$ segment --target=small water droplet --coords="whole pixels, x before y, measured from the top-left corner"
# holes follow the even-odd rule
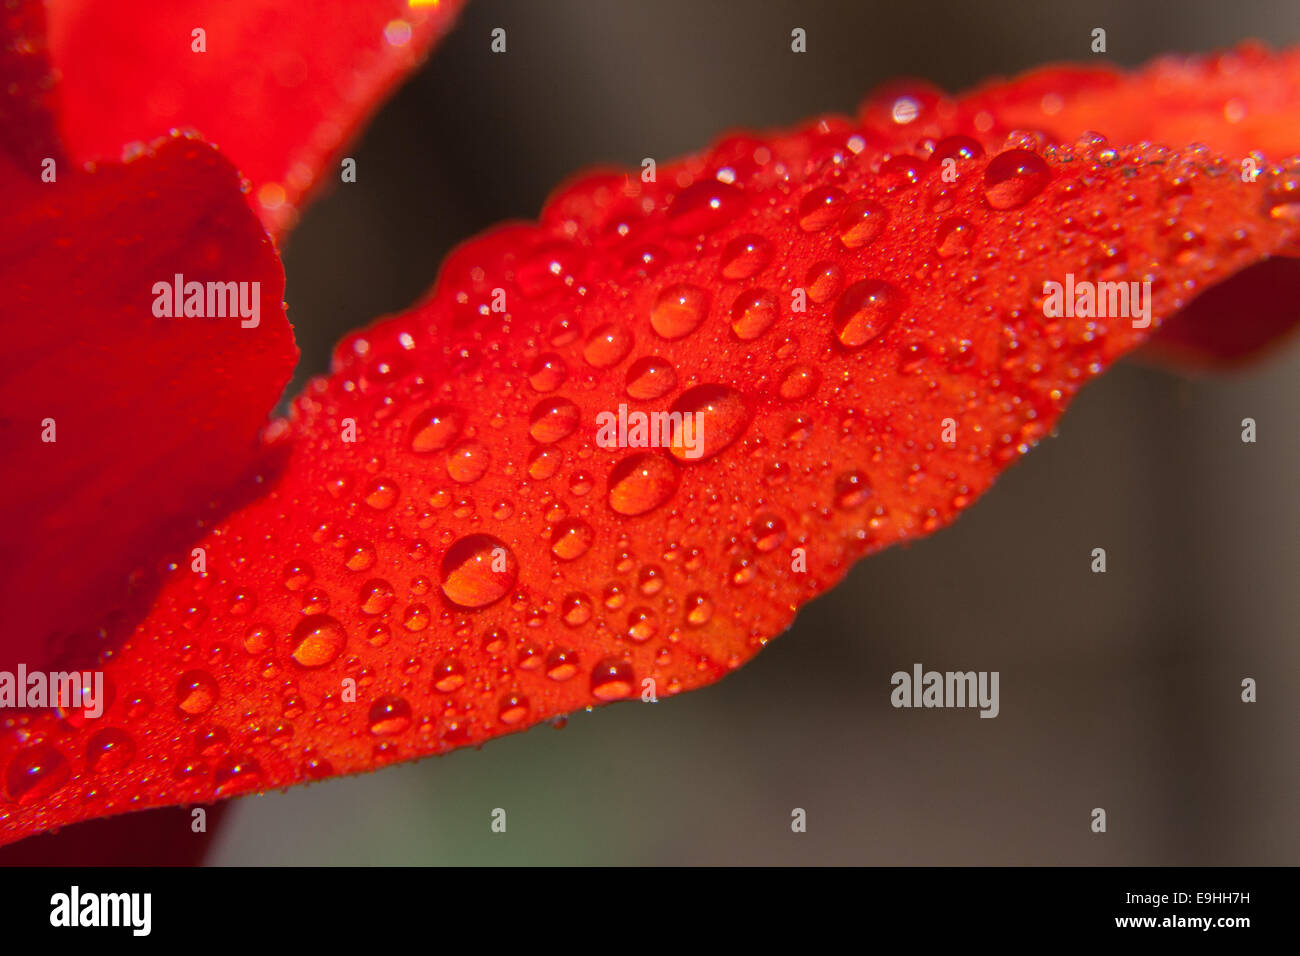
[[[835,488],[835,501],[838,507],[846,510],[858,507],[867,501],[872,495],[872,490],[867,476],[859,470],[853,470],[842,474],[836,479]]]
[[[684,603],[686,611],[686,622],[693,627],[700,627],[709,621],[713,612],[713,602],[705,592],[696,591],[687,595]]]
[[[436,690],[443,693],[451,693],[465,684],[466,680],[465,668],[461,662],[454,658],[446,658],[434,668],[434,678],[433,685]]]
[[[566,648],[554,648],[547,654],[546,665],[546,674],[548,678],[557,681],[564,681],[578,673],[579,659],[577,652]]]
[[[308,562],[291,562],[284,567],[282,578],[284,587],[291,592],[299,591],[314,579],[314,570]]]
[[[39,802],[63,786],[70,779],[71,771],[68,762],[61,752],[51,745],[42,743],[20,750],[10,761],[5,774],[6,791],[10,800],[22,806]]]
[[[364,498],[367,505],[376,510],[386,510],[392,507],[398,499],[400,493],[397,485],[388,478],[377,478],[369,485]]]
[[[460,442],[448,452],[446,466],[448,476],[457,483],[466,484],[479,480],[486,472],[490,464],[490,453],[483,444],[475,440]]]
[[[688,187],[675,197],[669,210],[670,228],[676,235],[693,236],[714,231],[736,216],[745,206],[744,193],[736,187],[714,180],[704,180]]]
[[[529,384],[536,391],[543,393],[549,393],[560,387],[567,378],[567,368],[562,357],[554,353],[548,353],[540,356],[535,360],[530,369],[528,375]]]
[[[522,695],[514,694],[507,694],[500,701],[498,707],[498,717],[501,722],[510,725],[518,724],[526,717],[530,706],[528,699]]]
[[[782,374],[778,387],[778,391],[781,397],[788,401],[794,401],[806,398],[814,393],[819,385],[820,373],[811,365],[800,363],[789,367]]]
[[[363,613],[369,615],[378,615],[384,613],[392,604],[395,596],[392,585],[386,580],[375,578],[367,581],[360,587],[360,608]]]
[[[561,602],[561,617],[565,624],[571,627],[581,626],[591,618],[593,611],[592,602],[586,594],[579,592],[574,592],[565,596]]]
[[[966,253],[971,247],[974,241],[977,230],[970,222],[963,218],[950,218],[945,220],[939,225],[936,236],[936,250],[941,257],[947,258]]]
[[[88,769],[93,773],[111,773],[122,769],[131,763],[136,753],[136,745],[134,740],[126,731],[116,728],[106,728],[95,733],[88,742],[86,752],[86,761]]]
[[[594,540],[595,532],[588,523],[580,519],[570,519],[556,526],[551,537],[551,551],[559,559],[565,561],[575,560],[587,552]]]

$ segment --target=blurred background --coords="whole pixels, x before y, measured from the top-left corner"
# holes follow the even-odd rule
[[[234,802],[208,857],[213,864],[1300,864],[1300,586],[1300,510],[1294,493],[1300,469],[1300,341],[1237,376],[1190,379],[1129,361],[1086,390],[1047,440],[948,531],[861,562],[842,586],[802,610],[793,628],[744,668],[715,686],[655,705],[623,703],[433,760]],[[358,160],[358,181],[320,198],[295,232],[285,257],[290,311],[304,355],[298,378],[327,370],[330,346],[346,331],[408,305],[429,286],[451,246],[503,218],[534,218],[552,187],[590,164],[661,160],[699,149],[730,128],[786,126],[821,112],[850,112],[873,85],[904,74],[954,90],[1056,60],[1103,60],[1130,67],[1163,52],[1212,50],[1253,36],[1275,46],[1300,42],[1300,5],[1278,2],[883,2],[472,0],[458,27],[347,153]],[[893,710],[889,675],[916,662],[937,670],[1000,670],[1001,716],[981,721],[973,710]],[[807,30],[808,53],[789,54],[790,29]],[[1258,444],[1240,442],[1241,418],[1258,420]],[[1108,574],[1090,573],[1092,548],[1107,548]],[[1258,704],[1240,703],[1242,678],[1258,680]],[[508,53],[489,53],[492,28],[507,29]],[[1107,56],[1089,52],[1093,28],[1107,29]],[[1108,833],[1090,832],[1091,808],[1107,809]],[[508,811],[508,833],[489,832],[495,807]],[[792,808],[807,810],[807,833],[791,833]]]

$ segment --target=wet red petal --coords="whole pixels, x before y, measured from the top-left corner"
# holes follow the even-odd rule
[[[402,0],[326,0],[292,3],[281,0],[135,0],[106,4],[90,0],[53,0],[49,16],[50,56],[61,75],[58,124],[69,153],[76,161],[119,157],[125,145],[162,136],[174,127],[193,128],[221,149],[253,183],[255,200],[268,229],[281,236],[296,220],[296,208],[319,175],[337,175],[337,150],[351,138],[359,124],[450,27],[463,0],[417,3]],[[194,52],[193,30],[203,29],[206,52]]]
[[[0,324],[6,357],[0,377],[0,439],[5,465],[0,492],[0,518],[6,546],[0,551],[0,669],[11,671],[19,661],[34,669],[93,657],[134,625],[128,610],[105,621],[104,608],[120,606],[127,584],[140,599],[156,584],[144,570],[165,541],[179,547],[214,498],[225,497],[262,456],[257,436],[293,368],[297,353],[282,305],[284,274],[270,241],[240,193],[238,173],[213,148],[197,141],[176,137],[126,164],[106,164],[93,173],[62,169],[54,182],[42,182],[5,163],[0,173],[7,185],[0,211]],[[180,273],[188,281],[259,282],[260,325],[245,329],[242,318],[154,318],[154,285]],[[179,517],[185,528],[171,533]]]
[[[738,667],[789,624],[797,607],[839,580],[857,557],[944,527],[1051,428],[1075,392],[1204,290],[1277,252],[1297,253],[1294,173],[1271,169],[1249,184],[1211,152],[984,133],[931,91],[909,86],[869,98],[860,125],[834,118],[776,137],[731,136],[708,153],[659,168],[657,184],[613,174],[584,179],[555,196],[536,225],[503,228],[457,249],[425,302],[342,343],[332,379],[315,382],[296,403],[291,458],[275,491],[223,521],[207,536],[208,573],[172,572],[152,612],[107,670],[121,689],[102,726],[128,728],[149,755],[124,769],[91,770],[85,757],[93,731],[38,717],[3,739],[9,838],[84,817],[296,783],[474,744],[589,704],[699,688]],[[1044,281],[1151,281],[1152,328],[1135,328],[1130,318],[1045,317]],[[596,416],[629,410],[698,412],[705,426],[697,457],[681,435],[666,448],[601,447]],[[1263,63],[1249,87],[1268,103],[1287,78]],[[1131,92],[1148,115],[1159,115],[1159,83]],[[202,602],[211,613],[190,631],[189,609]]]

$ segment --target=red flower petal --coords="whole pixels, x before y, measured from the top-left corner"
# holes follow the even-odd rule
[[[450,27],[463,0],[420,3],[403,0],[321,0],[288,4],[282,0],[136,0],[106,4],[88,0],[53,0],[48,18],[51,62],[61,72],[59,126],[69,153],[77,161],[119,157],[125,145],[162,136],[174,127],[195,128],[230,157],[252,182],[262,218],[272,234],[281,235],[295,222],[297,205],[357,126]],[[194,52],[193,30],[203,29],[206,52]]]
[[[536,226],[505,227],[456,250],[427,301],[342,343],[332,379],[316,381],[296,403],[289,462],[274,491],[220,523],[207,535],[208,573],[171,572],[150,615],[107,668],[122,692],[103,720],[71,729],[44,715],[1,740],[9,839],[74,819],[300,782],[474,744],[586,705],[701,687],[737,667],[786,627],[800,604],[835,583],[861,555],[942,528],[1051,428],[1074,393],[1200,292],[1277,251],[1297,251],[1294,175],[1273,170],[1249,184],[1208,151],[1083,143],[1047,147],[1050,137],[990,135],[961,119],[963,107],[916,88],[873,96],[859,126],[836,118],[778,137],[731,136],[708,153],[659,169],[657,184],[611,174],[585,179],[554,197]],[[1044,281],[1151,281],[1152,328],[1135,328],[1130,318],[1045,318]],[[632,410],[699,412],[705,424],[699,459],[683,448],[603,448],[595,441],[598,414]],[[140,758],[125,767],[94,765],[105,733],[134,739]],[[1248,88],[1268,102],[1285,78],[1259,63]],[[1159,115],[1160,86],[1132,88],[1128,107]],[[185,623],[200,603],[210,612],[192,632]]]
[[[292,370],[297,355],[283,310],[283,274],[274,247],[243,199],[238,172],[204,143],[177,137],[126,164],[106,164],[93,173],[62,169],[55,182],[43,183],[0,159],[0,173],[7,190],[0,208],[0,322],[7,357],[0,378],[0,443],[5,461],[0,507],[6,547],[0,552],[0,669],[11,671],[20,661],[32,669],[93,657],[135,626],[128,607],[112,621],[102,620],[105,608],[120,607],[128,577],[141,599],[155,583],[135,571],[194,534],[193,518],[203,514],[261,459],[256,437]],[[260,282],[260,325],[245,329],[242,319],[155,318],[153,284],[172,281],[178,272],[188,281]]]

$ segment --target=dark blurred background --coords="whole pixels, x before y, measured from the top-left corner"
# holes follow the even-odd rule
[[[859,563],[844,585],[802,610],[794,627],[739,672],[711,688],[654,705],[621,704],[435,760],[236,802],[209,858],[217,864],[455,863],[1290,864],[1300,863],[1300,641],[1300,511],[1294,491],[1300,470],[1300,342],[1238,376],[1192,379],[1128,362],[1085,391],[1059,429],[949,531]],[[429,286],[451,246],[501,219],[534,217],[552,187],[596,162],[634,165],[698,150],[728,128],[784,126],[821,112],[850,112],[873,85],[900,75],[922,76],[952,91],[1059,59],[1136,65],[1161,52],[1210,50],[1253,37],[1275,46],[1300,42],[1300,7],[1292,2],[843,2],[472,0],[458,27],[348,152],[358,160],[358,180],[318,199],[295,233],[285,257],[290,310],[304,354],[299,377],[327,370],[330,345],[345,331],[406,306]],[[920,661],[928,668],[1001,671],[1001,716],[983,721],[972,711],[891,709],[889,675]],[[1240,703],[1241,678],[1259,681],[1259,703]],[[1108,574],[1089,572],[1092,548],[1107,548]],[[807,30],[808,53],[789,54],[790,30]],[[1108,833],[1089,832],[1091,808],[1107,809]],[[1108,55],[1090,54],[1093,28],[1107,29]],[[1258,420],[1258,444],[1240,442],[1240,420]],[[489,32],[507,29],[508,53],[490,53]],[[508,810],[508,833],[489,832],[494,807]],[[793,807],[807,810],[808,833],[790,832]]]

